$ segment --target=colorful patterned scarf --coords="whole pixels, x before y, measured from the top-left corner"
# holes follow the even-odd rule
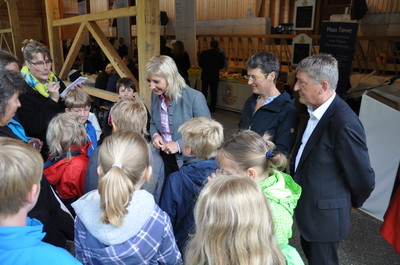
[[[43,96],[47,98],[50,96],[48,92],[47,93],[48,82],[55,82],[59,81],[57,77],[51,72],[50,73],[48,79],[45,84],[40,83],[36,78],[32,75],[27,66],[24,66],[21,70],[22,75],[25,80],[33,89],[37,91]]]

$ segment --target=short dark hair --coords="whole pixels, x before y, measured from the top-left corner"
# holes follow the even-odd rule
[[[15,56],[8,52],[3,50],[0,50],[0,69],[2,69],[6,68],[9,64],[14,62],[18,64],[19,64],[19,62],[17,58]]]
[[[13,96],[16,93],[22,93],[25,91],[24,86],[25,82],[23,78],[22,77],[20,72],[13,71],[6,69],[0,69],[0,118],[3,118],[4,115],[6,110],[5,109],[9,101]]]
[[[216,49],[214,48],[218,48],[219,42],[216,40],[211,40],[210,43],[211,48]]]
[[[280,68],[280,64],[278,59],[273,53],[269,52],[258,52],[250,57],[246,63],[246,67],[250,69],[254,69],[259,68],[263,73],[264,74],[268,73],[275,72],[275,79],[274,81],[276,82],[278,78]]]
[[[123,78],[121,78],[117,81],[116,86],[116,91],[118,94],[120,86],[122,85],[127,88],[129,87],[133,89],[135,93],[136,92],[137,92],[135,85],[132,79],[125,77]]]

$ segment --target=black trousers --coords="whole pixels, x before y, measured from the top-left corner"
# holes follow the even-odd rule
[[[339,242],[311,242],[307,241],[301,236],[301,244],[309,265],[339,265],[338,250]]]
[[[217,92],[219,79],[218,77],[216,78],[208,78],[202,79],[202,92],[207,100],[208,91],[208,87],[210,87],[211,100],[210,105],[210,110],[211,112],[215,112],[217,100]]]
[[[167,154],[161,150],[160,151],[160,156],[162,157],[164,164],[165,179],[172,173],[178,171],[179,169],[176,158],[176,155],[174,154]]]

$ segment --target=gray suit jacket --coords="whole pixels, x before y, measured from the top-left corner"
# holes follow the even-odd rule
[[[169,102],[168,108],[169,118],[169,123],[173,141],[177,142],[182,150],[182,135],[178,132],[178,128],[186,121],[192,118],[199,117],[206,117],[211,118],[210,114],[205,97],[202,93],[189,87],[185,87],[182,92],[182,98],[178,101],[173,101]],[[161,134],[160,105],[160,101],[158,96],[152,93],[151,100],[151,111],[150,132],[151,137],[156,133]],[[178,155],[177,158],[179,166],[183,163],[180,155]]]
[[[370,163],[363,126],[356,115],[345,102],[337,95],[321,119],[311,135],[304,149],[297,168],[294,173],[294,161],[301,143],[302,132],[294,147],[293,160],[291,166],[293,179],[302,187],[302,193],[295,210],[296,220],[301,234],[304,239],[311,242],[336,242],[342,240],[348,233],[352,206],[356,208],[361,207],[374,188],[375,175]]]

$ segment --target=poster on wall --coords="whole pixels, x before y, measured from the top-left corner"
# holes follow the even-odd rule
[[[358,28],[358,23],[350,22],[322,22],[322,28],[320,44],[320,53],[328,53],[332,55],[337,59],[339,67],[339,79],[336,91],[337,94],[342,97],[347,93],[345,92],[349,89],[350,83],[350,77],[352,65],[352,61],[355,48],[357,34]]]
[[[314,21],[315,9],[315,0],[297,0],[295,3],[295,8],[294,29],[297,30],[313,30]]]
[[[300,34],[293,38],[292,45],[292,56],[291,61],[293,66],[297,65],[301,60],[311,55],[312,38],[305,34]]]

